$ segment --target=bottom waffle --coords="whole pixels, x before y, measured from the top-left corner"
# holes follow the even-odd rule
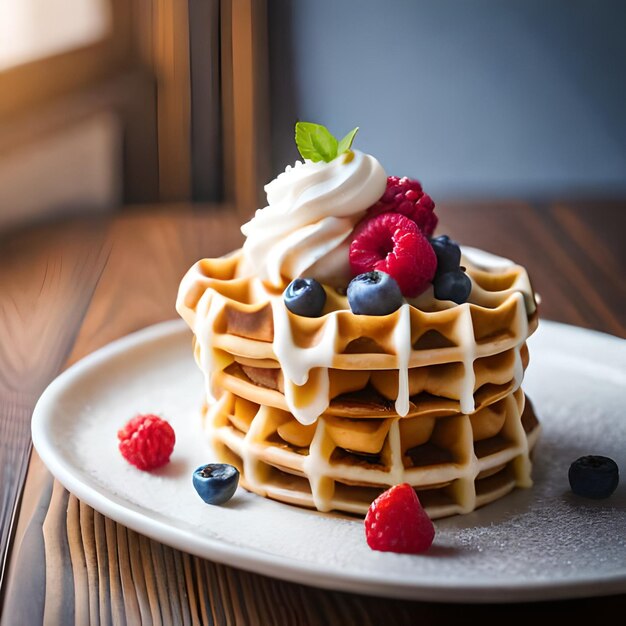
[[[470,512],[509,493],[514,487],[531,487],[531,451],[538,438],[540,427],[530,403],[519,389],[470,415],[422,416],[403,418],[358,419],[324,415],[310,426],[302,426],[290,413],[277,408],[257,404],[227,391],[205,411],[205,424],[218,459],[236,466],[241,474],[241,484],[245,489],[275,500],[323,511],[335,510],[355,514],[365,514],[371,502],[392,485],[407,482],[415,488],[425,509],[432,519]]]

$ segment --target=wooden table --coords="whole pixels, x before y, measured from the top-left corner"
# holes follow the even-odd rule
[[[468,605],[398,601],[316,589],[252,574],[176,551],[113,522],[77,500],[52,478],[30,447],[30,413],[40,393],[63,368],[118,337],[160,321],[175,318],[174,299],[181,275],[197,258],[220,255],[242,243],[235,211],[179,207],[128,209],[109,218],[74,220],[32,229],[0,238],[0,543],[9,556],[2,583],[2,624],[202,624],[376,624],[455,623],[460,619],[488,618],[502,622],[514,614],[525,623],[545,615],[579,619],[626,610],[626,596],[509,605]],[[510,257],[526,265],[542,299],[541,316],[626,337],[625,244],[626,202],[558,202],[530,203],[527,202],[451,203],[439,207],[440,229],[459,240]]]

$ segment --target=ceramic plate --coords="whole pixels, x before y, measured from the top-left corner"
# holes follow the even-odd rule
[[[533,489],[518,491],[473,513],[436,521],[436,540],[427,554],[413,556],[370,551],[365,541],[362,520],[335,515],[322,514],[267,500],[239,489],[229,504],[217,508],[201,502],[190,480],[195,467],[215,459],[200,430],[199,410],[203,394],[203,380],[192,358],[191,333],[178,320],[151,327],[104,347],[71,367],[51,384],[36,405],[32,423],[33,443],[47,467],[66,488],[101,513],[137,531],[181,550],[240,568],[309,585],[375,595],[448,602],[505,602],[576,597],[626,592],[626,479],[609,499],[597,501],[574,497],[569,488],[567,475],[570,462],[587,453],[611,456],[626,473],[626,342],[607,335],[545,321],[529,342],[531,361],[524,384],[544,428],[537,448]],[[169,419],[177,434],[177,445],[168,466],[152,473],[141,472],[128,464],[117,451],[117,428],[138,412],[155,412]]]

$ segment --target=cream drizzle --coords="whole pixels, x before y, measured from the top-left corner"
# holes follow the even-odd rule
[[[514,353],[515,357],[514,368],[514,391],[516,390],[521,386],[524,375],[524,369],[521,356],[521,349],[528,334],[528,320],[523,307],[518,307],[518,336],[522,338],[522,340],[515,348]],[[519,292],[516,296],[519,303],[526,302],[525,294]]]
[[[274,326],[273,350],[281,366],[284,378],[284,396],[290,411],[301,424],[308,425],[314,423],[321,414],[329,407],[329,376],[328,369],[332,364],[335,353],[335,345],[337,334],[337,313],[330,313],[324,324],[321,339],[316,345],[306,348],[301,348],[294,342],[288,313],[282,297],[272,298],[272,306]],[[303,406],[298,402],[299,388],[307,384],[312,368],[319,368],[315,391],[312,395],[313,400]]]
[[[329,371],[336,353],[337,321],[337,312],[329,313],[324,324],[321,338],[314,346],[303,348],[296,345],[293,338],[288,314],[282,298],[273,298],[272,303],[274,326],[273,350],[281,366],[284,377],[284,394],[288,408],[300,423],[307,425],[314,423],[317,419],[329,406]],[[409,395],[408,368],[411,351],[411,328],[410,309],[408,304],[404,304],[400,309],[398,320],[393,333],[393,341],[396,353],[399,378],[397,399],[395,405],[396,412],[401,416],[406,416],[409,411]],[[314,369],[318,370],[314,393],[310,394],[314,400],[304,405],[298,403],[298,397],[306,394],[298,390],[308,383],[310,372]]]
[[[408,369],[412,346],[411,341],[411,327],[410,308],[409,304],[405,303],[400,307],[398,319],[393,334],[393,339],[397,361],[396,366],[398,370],[398,392],[395,407],[396,412],[402,417],[407,415],[410,407],[409,402],[409,382]]]
[[[290,412],[304,425],[313,424],[329,407],[329,371],[335,358],[339,310],[328,313],[324,322],[321,336],[315,345],[303,348],[297,345],[294,339],[289,316],[281,295],[268,297],[271,303],[274,328],[272,348],[284,374],[284,397]],[[212,373],[226,366],[233,357],[213,348],[216,320],[229,300],[208,286],[194,309],[185,305],[185,296],[206,279],[197,263],[189,271],[181,283],[176,309],[196,333],[198,346],[198,364],[205,376],[208,399],[214,398],[211,382]],[[473,331],[470,306],[468,302],[462,306],[453,337],[461,350],[461,359],[464,369],[460,399],[460,410],[467,415],[475,412],[474,391],[475,381],[474,362],[477,357],[477,347]],[[395,367],[398,371],[398,392],[394,409],[400,417],[407,415],[410,407],[409,390],[409,363],[412,350],[410,305],[406,302],[399,310],[392,338],[396,359]],[[509,289],[521,305],[524,301],[527,307],[519,306],[518,330],[522,341],[515,348],[514,388],[521,384],[523,373],[520,351],[528,331],[526,311],[532,291],[526,279]],[[502,267],[512,262],[485,253],[477,264],[486,267]],[[472,249],[470,253],[473,261],[479,255]],[[316,378],[309,380],[313,370]],[[313,388],[305,389],[307,384]]]
[[[457,329],[458,341],[462,351],[462,361],[464,372],[461,382],[460,407],[462,413],[467,414],[473,413],[475,408],[474,393],[474,389],[476,382],[474,367],[474,361],[476,357],[476,343],[474,335],[470,305],[466,303],[461,305],[463,310],[457,322]]]
[[[198,353],[198,364],[202,372],[205,372],[205,384],[207,399],[210,402],[215,402],[216,398],[212,388],[212,373],[217,370],[217,363],[216,352],[213,347],[211,339],[214,334],[215,321],[217,317],[223,310],[227,300],[220,294],[212,290],[207,290],[198,303],[194,331],[197,337]]]

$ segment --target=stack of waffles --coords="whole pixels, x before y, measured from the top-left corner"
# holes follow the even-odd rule
[[[393,485],[406,482],[414,487],[431,519],[469,512],[508,493],[514,488],[531,486],[531,453],[541,428],[520,386],[528,362],[527,339],[538,326],[535,300],[525,268],[477,250],[464,248],[462,262],[472,283],[470,298],[462,304],[434,299],[432,288],[386,316],[353,315],[343,290],[323,286],[328,297],[321,317],[305,317],[291,313],[285,306],[281,287],[271,285],[248,265],[241,250],[222,258],[200,260],[188,271],[180,286],[176,309],[194,332],[194,357],[205,376],[207,401],[204,408],[204,424],[217,458],[240,469],[242,487],[265,497],[318,510],[364,514],[375,497]]]

